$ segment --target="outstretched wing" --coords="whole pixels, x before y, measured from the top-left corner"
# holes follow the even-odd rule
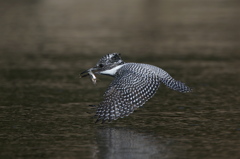
[[[104,95],[104,99],[98,106],[96,116],[98,116],[97,122],[100,120],[104,121],[109,120],[115,120],[121,117],[127,116],[131,113],[137,108],[141,106],[155,94],[160,85],[160,82],[164,83],[165,85],[174,90],[181,92],[188,92],[192,90],[183,83],[174,79],[165,71],[155,66],[144,64],[129,63],[129,64],[122,67],[117,73],[113,81],[107,90]]]
[[[159,67],[159,72],[158,74],[160,78],[160,81],[166,85],[168,87],[174,90],[181,92],[190,92],[192,89],[191,88],[187,86],[183,83],[174,79],[165,71],[160,68]]]
[[[152,72],[148,70],[144,70],[145,72],[140,71],[140,73],[139,73],[127,70],[129,71],[123,71],[116,75],[115,79],[112,82],[107,90],[104,95],[104,99],[98,106],[96,116],[98,116],[97,123],[100,119],[103,122],[107,120],[115,120],[121,117],[127,116],[131,113],[137,108],[141,106],[149,99],[155,94],[160,85],[160,82],[159,77]]]
[[[147,69],[152,71],[153,72],[159,77],[161,82],[163,83],[168,87],[174,90],[181,92],[190,92],[191,90],[191,88],[187,86],[183,83],[172,78],[167,72],[162,69],[158,67],[146,64],[139,64],[142,66]]]
[[[191,88],[187,86],[183,83],[174,79],[169,75],[169,77],[163,78],[161,80],[162,84],[163,83],[168,87],[174,90],[181,92],[189,92],[193,90]]]

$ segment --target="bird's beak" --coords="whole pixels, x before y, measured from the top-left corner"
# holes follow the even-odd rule
[[[97,70],[97,67],[92,67],[94,68],[91,68],[80,73],[80,78],[85,77],[89,75],[89,72],[92,72]]]

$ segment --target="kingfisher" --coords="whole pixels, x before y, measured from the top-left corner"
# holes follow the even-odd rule
[[[103,101],[98,104],[96,114],[97,118],[96,123],[99,121],[103,122],[108,121],[117,120],[118,118],[122,118],[134,112],[138,108],[144,105],[146,101],[153,97],[156,92],[160,86],[160,82],[164,84],[171,89],[181,92],[185,93],[191,91],[192,89],[183,83],[172,78],[167,72],[160,68],[152,65],[140,63],[125,63],[122,59],[119,53],[112,53],[104,56],[97,62],[96,66],[89,69],[81,73],[81,77],[90,76],[94,84],[96,84],[96,77],[94,73],[113,77],[113,80],[105,92]]]

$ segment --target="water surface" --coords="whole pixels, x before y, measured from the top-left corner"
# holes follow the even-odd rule
[[[223,159],[227,158],[236,159],[240,157],[240,117],[239,78],[240,42],[239,2],[233,0],[193,1],[186,0],[180,1],[113,1],[65,0],[6,1],[0,0],[0,26],[1,30],[0,45],[0,158],[87,158],[92,159],[99,158],[174,158]],[[159,66],[168,72],[176,79],[182,81],[194,89],[192,93],[183,94],[169,89],[162,84],[157,94],[142,107],[129,116],[110,123],[100,124],[94,124],[94,117],[95,109],[87,105],[99,103],[102,99],[102,95],[111,81],[111,77],[98,76],[98,82],[95,87],[88,78],[79,79],[79,73],[95,65],[99,58],[105,54],[119,51],[126,62],[140,62]]]

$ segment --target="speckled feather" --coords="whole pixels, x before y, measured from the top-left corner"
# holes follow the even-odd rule
[[[144,104],[148,100],[153,97],[159,87],[161,82],[170,88],[177,91],[182,92],[188,92],[192,90],[183,83],[179,81],[174,80],[167,72],[158,67],[146,64],[134,63],[125,63],[121,68],[117,70],[116,74],[114,75],[114,79],[108,88],[104,95],[104,99],[98,106],[96,114],[98,118],[96,122],[102,120],[102,122],[107,121],[115,120],[119,118],[122,118],[130,114],[136,109]]]

